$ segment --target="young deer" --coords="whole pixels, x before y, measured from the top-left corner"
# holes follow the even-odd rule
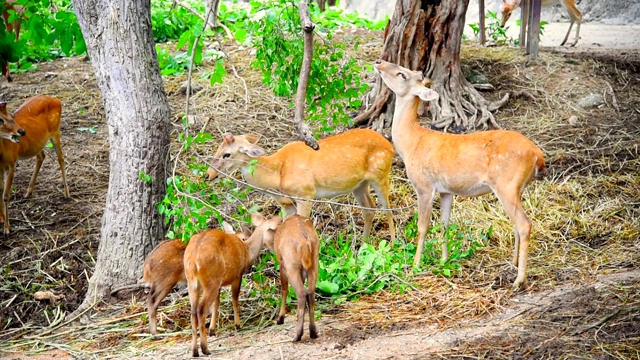
[[[543,153],[533,142],[518,132],[503,130],[485,131],[461,135],[442,133],[421,127],[417,118],[417,109],[421,100],[428,101],[438,99],[438,94],[425,86],[431,84],[420,71],[413,71],[382,60],[376,60],[374,67],[385,83],[397,95],[392,128],[394,146],[405,163],[407,174],[417,193],[419,210],[418,226],[419,242],[413,265],[419,265],[421,258],[425,237],[430,220],[435,192],[440,192],[442,220],[446,229],[448,225],[453,195],[476,196],[494,192],[514,224],[515,240],[513,261],[518,268],[518,274],[513,286],[520,289],[526,281],[526,269],[531,222],[523,210],[521,199],[524,189],[545,166]],[[442,260],[448,259],[446,238],[442,247]]]
[[[19,17],[24,14],[24,7],[20,5],[12,5],[18,0],[5,0],[2,13],[2,17],[7,33],[15,33],[15,41],[18,42],[21,26],[21,21]],[[13,80],[10,74],[8,64],[0,59],[2,69],[1,73],[6,77],[8,82],[10,82]],[[9,11],[15,12],[18,16],[14,21],[8,21],[11,15]]]
[[[20,138],[0,141],[0,173],[4,181],[3,201],[2,201],[0,221],[4,221],[4,235],[9,234],[10,228],[7,208],[10,197],[16,162],[36,156],[36,164],[25,197],[30,197],[33,192],[38,174],[45,157],[43,149],[50,139],[56,149],[64,187],[64,196],[69,198],[69,189],[66,181],[64,157],[62,153],[60,137],[60,122],[62,106],[58,99],[40,95],[28,99],[17,109],[12,118],[23,130],[24,135]],[[4,121],[11,116],[7,113],[5,104],[2,111]],[[5,178],[4,170],[9,170]]]
[[[211,335],[215,333],[219,303],[220,287],[231,285],[235,327],[240,328],[239,308],[238,301],[242,276],[249,267],[258,256],[264,244],[272,241],[276,229],[282,220],[278,216],[266,221],[258,214],[252,214],[252,220],[256,229],[246,242],[242,242],[239,238],[216,229],[208,230],[192,237],[185,251],[184,258],[184,265],[191,307],[192,341],[192,357],[198,357],[197,338],[198,330],[200,335],[202,354],[210,355],[207,342],[207,334],[205,330],[205,321],[208,314],[207,310],[211,309],[212,317],[210,328]]]
[[[300,141],[289,143],[272,155],[267,155],[264,149],[257,145],[258,138],[251,135],[234,136],[226,134],[215,155],[215,159],[207,172],[207,179],[212,180],[218,176],[218,169],[228,173],[239,169],[248,183],[259,188],[278,190],[284,194],[304,199],[330,198],[339,195],[353,193],[360,206],[371,208],[375,206],[369,194],[369,184],[373,187],[383,208],[389,208],[390,171],[394,154],[393,145],[380,134],[370,129],[355,129],[318,141],[320,149],[315,151]],[[285,197],[278,197],[277,201],[283,206],[289,215],[296,213],[306,217],[310,216],[311,205],[308,201],[300,200],[293,201]],[[370,235],[374,214],[372,210],[363,210],[365,239]],[[386,218],[388,222],[392,241],[395,241],[395,230],[391,212],[386,211]],[[251,166],[250,161],[257,160],[256,166]]]
[[[553,6],[560,4],[566,9],[570,17],[570,25],[565,37],[561,45],[562,47],[567,41],[574,23],[577,22],[577,28],[575,40],[570,46],[575,46],[579,39],[579,35],[582,18],[582,14],[576,6],[575,0],[542,0],[541,3],[542,7]],[[513,11],[521,6],[522,0],[503,0],[503,9],[501,27],[505,26]]]
[[[295,290],[298,299],[296,336],[292,341],[299,342],[303,334],[305,304],[308,304],[309,312],[309,331],[311,339],[318,337],[314,319],[315,290],[318,274],[319,252],[319,240],[311,220],[299,215],[293,215],[284,220],[276,231],[273,243],[266,244],[275,253],[280,265],[280,272],[282,299],[277,324],[283,324],[286,312],[286,302],[289,290],[289,282]],[[308,284],[306,289],[304,284],[306,278]]]
[[[184,283],[186,280],[184,269],[184,256],[186,245],[181,239],[167,240],[161,243],[148,254],[143,266],[143,281],[150,285],[147,301],[150,334],[157,334],[157,318],[156,320],[157,309],[160,303],[174,287],[178,283]],[[230,224],[223,223],[226,234],[233,234],[243,241],[247,239],[250,234],[243,232],[234,232]],[[214,325],[212,321],[210,328]]]

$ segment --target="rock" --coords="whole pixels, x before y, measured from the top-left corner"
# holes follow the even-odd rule
[[[602,94],[598,93],[591,93],[577,101],[578,106],[586,110],[589,109],[600,106],[604,103],[604,99]]]
[[[197,83],[192,81],[190,91],[191,89],[191,94],[189,95],[192,95],[202,90],[204,86],[202,86]],[[186,95],[187,91],[188,83],[186,80],[180,87],[178,90],[178,94]]]

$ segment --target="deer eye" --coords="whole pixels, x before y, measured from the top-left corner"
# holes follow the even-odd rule
[[[407,80],[407,76],[403,73],[401,72],[400,71],[397,75],[401,77],[402,77],[403,80]]]
[[[223,159],[229,158],[231,155],[230,153],[226,153],[223,155]]]

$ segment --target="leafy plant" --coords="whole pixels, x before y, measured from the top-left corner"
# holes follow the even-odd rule
[[[321,123],[321,131],[329,131],[339,124],[351,125],[351,121],[347,113],[348,109],[358,109],[361,104],[360,99],[369,86],[360,81],[361,67],[345,53],[345,43],[331,43],[332,35],[327,32],[325,40],[315,41],[310,74],[307,88],[308,120]],[[301,26],[297,8],[285,0],[271,2],[266,8],[259,7],[258,27],[254,34],[257,38],[256,45],[256,61],[252,64],[261,70],[263,75],[263,83],[273,88],[276,95],[290,97],[296,92],[302,63],[304,43],[300,33]]]

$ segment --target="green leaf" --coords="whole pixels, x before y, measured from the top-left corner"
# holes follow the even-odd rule
[[[326,293],[333,294],[338,293],[340,287],[336,284],[328,281],[321,281],[317,283],[317,288]]]

